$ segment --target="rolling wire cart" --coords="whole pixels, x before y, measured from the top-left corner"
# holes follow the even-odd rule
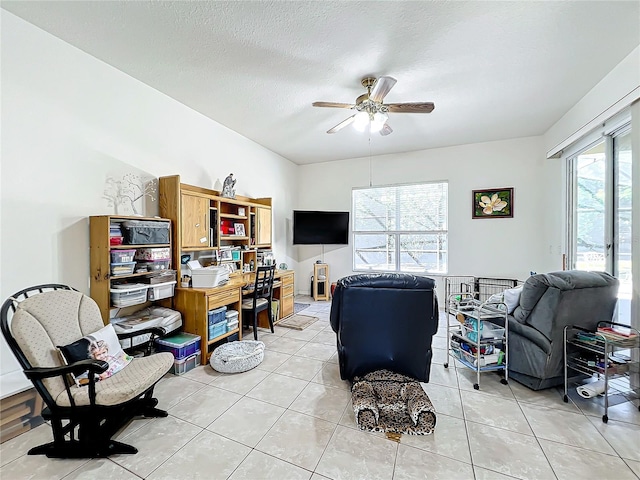
[[[445,282],[446,299],[445,308],[447,320],[447,356],[459,361],[466,367],[476,372],[476,382],[473,386],[477,391],[480,387],[480,374],[487,371],[504,372],[504,378],[500,379],[503,385],[508,384],[508,332],[507,309],[505,303],[488,301],[489,297],[517,284],[517,280],[468,277],[446,277]],[[452,316],[457,321],[452,323]],[[448,369],[448,362],[443,366]]]
[[[577,326],[569,325],[564,328],[564,402],[568,403],[569,370],[603,381],[602,392],[604,399],[604,413],[601,419],[604,423],[608,422],[609,395],[622,395],[627,400],[640,399],[640,332],[635,328],[614,322],[602,321],[597,324],[597,331],[593,331]]]

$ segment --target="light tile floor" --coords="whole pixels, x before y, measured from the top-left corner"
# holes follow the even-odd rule
[[[398,444],[381,435],[362,432],[356,427],[350,400],[349,384],[340,380],[335,349],[335,336],[328,322],[330,302],[312,302],[308,297],[295,300],[312,304],[300,314],[319,316],[319,320],[302,332],[276,326],[275,335],[263,330],[259,337],[266,345],[265,361],[257,368],[242,374],[222,375],[203,365],[182,376],[167,375],[155,388],[161,407],[169,410],[169,418],[134,420],[117,438],[138,447],[138,455],[89,460],[55,460],[40,456],[25,456],[28,449],[52,438],[47,424],[0,445],[0,478],[9,480],[28,479],[208,479],[393,480],[442,479],[546,479],[640,479],[640,415],[636,403],[621,403],[609,409],[609,424],[602,423],[600,400],[585,400],[574,394],[566,405],[558,388],[535,393],[512,380],[506,387],[495,374],[482,374],[480,391],[473,390],[474,374],[453,362],[446,370],[446,328],[443,322],[434,342],[435,350],[430,383],[424,386],[438,412],[435,433],[429,436],[403,436]]]

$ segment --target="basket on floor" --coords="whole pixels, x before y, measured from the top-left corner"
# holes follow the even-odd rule
[[[247,341],[235,341],[224,344],[216,348],[213,352],[210,359],[210,365],[217,371],[223,373],[239,373],[247,371],[256,367],[263,361],[265,345],[260,341],[245,340]]]

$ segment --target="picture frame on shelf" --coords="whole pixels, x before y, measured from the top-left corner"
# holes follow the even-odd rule
[[[513,218],[514,187],[508,187],[506,188],[474,190],[472,192],[472,219],[485,218]]]
[[[219,257],[218,255],[219,262],[231,261],[233,260],[232,253],[231,249],[227,248],[221,248],[219,251]]]
[[[246,212],[245,207],[238,207],[238,213],[236,213],[240,216],[246,216]]]
[[[245,227],[243,223],[235,223],[234,226],[234,231],[236,236],[242,236],[242,237],[246,236],[245,229]]]

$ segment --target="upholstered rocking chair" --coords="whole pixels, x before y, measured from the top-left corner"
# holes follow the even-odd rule
[[[93,299],[65,285],[51,284],[32,287],[18,292],[5,301],[0,311],[0,326],[6,340],[27,376],[46,405],[42,413],[43,418],[50,423],[53,431],[53,442],[32,448],[27,454],[33,455],[42,454],[57,458],[81,458],[104,457],[114,454],[136,454],[136,448],[110,438],[137,416],[152,417],[167,417],[167,412],[156,408],[158,401],[152,396],[155,384],[169,371],[174,361],[173,355],[166,352],[135,358],[127,357],[127,364],[121,370],[105,379],[98,380],[111,367],[108,362],[89,358],[81,361],[66,362],[58,347],[73,344],[105,328],[97,305]],[[70,374],[76,376],[86,375],[86,385],[79,386],[71,380]],[[151,339],[163,333],[161,329],[150,329]],[[141,335],[139,330],[130,335]]]

